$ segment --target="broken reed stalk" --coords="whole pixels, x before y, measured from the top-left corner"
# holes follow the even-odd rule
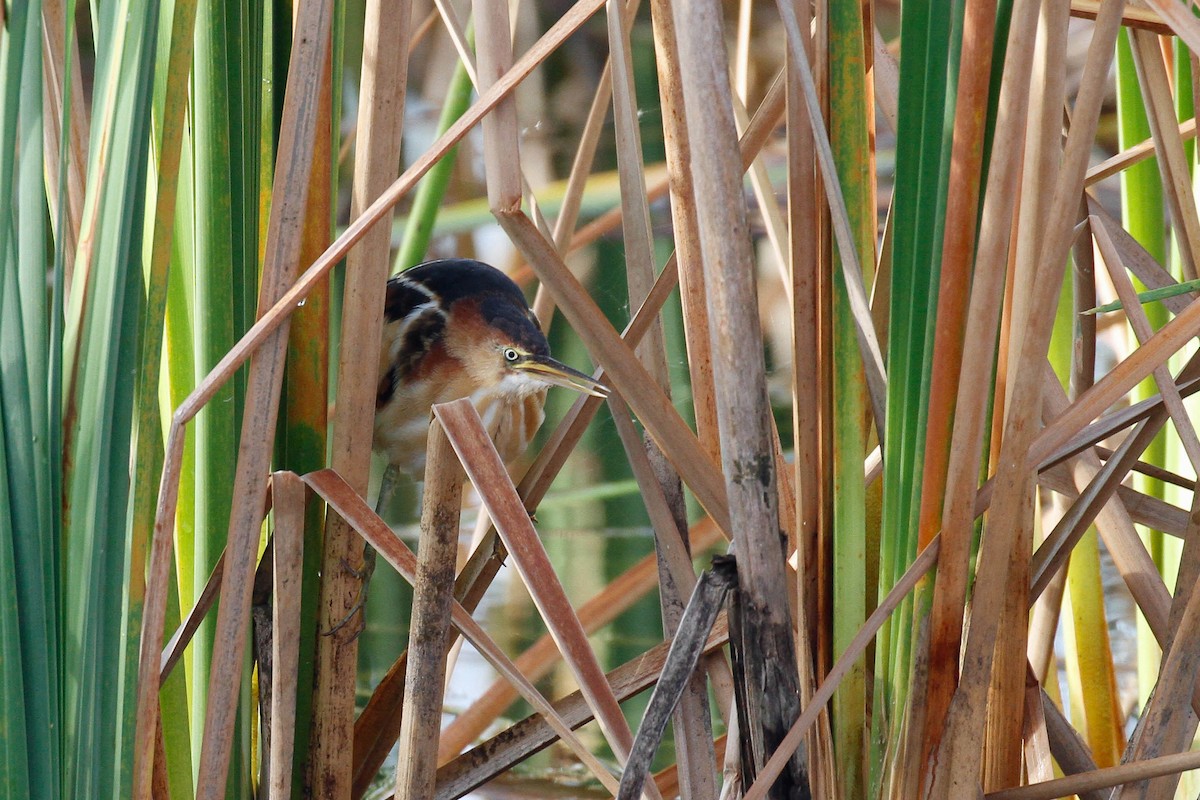
[[[677,20],[687,20],[677,31],[687,133],[693,154],[692,169],[701,239],[701,257],[706,283],[723,472],[738,556],[748,636],[756,645],[747,664],[751,717],[743,720],[746,732],[757,745],[756,762],[742,767],[753,771],[778,744],[800,711],[795,651],[792,636],[785,568],[785,543],[779,524],[778,496],[762,354],[745,346],[760,337],[755,283],[730,87],[723,62],[711,54],[724,51],[719,3],[686,3],[676,0],[672,5]],[[785,795],[808,792],[807,759],[802,752],[789,762],[789,771],[779,790]]]
[[[715,557],[711,569],[705,571],[697,582],[681,618],[661,673],[641,722],[623,775],[617,800],[633,800],[639,796],[655,753],[677,705],[692,683],[705,643],[723,605],[727,593],[737,585],[736,563],[732,557]]]
[[[437,764],[437,754],[446,672],[446,655],[450,642],[450,618],[459,532],[464,473],[436,413],[429,428],[420,539],[418,547],[418,571],[414,593],[408,650],[409,668],[406,673],[395,794],[401,800],[426,798],[432,793]]]
[[[664,635],[669,640],[674,637],[685,613],[683,596],[693,593],[696,580],[686,530],[686,511],[680,481],[653,442],[638,436],[628,410],[616,393],[608,398],[613,419],[649,512],[654,532],[660,601]],[[717,797],[715,752],[713,752],[708,687],[703,671],[692,676],[682,701],[674,706],[676,758],[684,796],[701,800]],[[712,666],[717,671],[724,667],[724,659],[714,659]],[[715,681],[718,698],[721,681]]]

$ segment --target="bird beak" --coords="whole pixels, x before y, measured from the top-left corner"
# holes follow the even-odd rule
[[[535,375],[548,383],[600,398],[607,398],[610,389],[586,374],[570,367],[548,356],[526,356],[518,366],[522,370]]]

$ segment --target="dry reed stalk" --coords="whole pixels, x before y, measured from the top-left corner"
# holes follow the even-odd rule
[[[785,52],[788,179],[788,239],[787,252],[792,320],[792,392],[795,465],[792,476],[794,491],[793,524],[786,527],[790,549],[797,553],[795,588],[796,626],[795,643],[801,704],[810,703],[820,675],[817,656],[822,627],[817,601],[821,594],[820,524],[830,487],[822,467],[822,421],[830,418],[821,411],[829,399],[828,382],[821,383],[821,363],[829,360],[828,340],[820,325],[822,298],[828,298],[828,282],[821,270],[821,231],[823,224],[821,189],[816,172],[815,145],[800,77],[791,63],[795,56]],[[811,786],[814,797],[832,796],[836,786],[829,715],[823,711],[817,726],[806,737]],[[796,3],[797,24],[802,32],[811,30],[811,8],[807,2]]]
[[[162,730],[161,714],[156,725],[154,764],[151,785],[151,797],[169,799],[170,795],[165,742]]]
[[[406,675],[395,792],[399,800],[420,800],[429,796],[434,787],[446,668],[446,654],[450,644],[450,612],[459,532],[464,472],[436,415],[429,428],[417,571],[408,644],[409,668]]]
[[[557,736],[541,715],[534,713],[439,768],[436,798],[442,800],[459,797],[512,767],[555,741]],[[660,673],[671,643],[665,641],[605,675],[617,699],[624,700],[652,686]],[[566,723],[575,729],[592,720],[589,707],[581,692],[577,691],[555,702],[554,707]],[[715,654],[728,643],[727,620],[721,616],[704,644],[706,653]]]
[[[418,567],[416,556],[366,504],[362,497],[352,490],[336,472],[326,469],[303,476],[304,482],[350,523],[355,530],[367,540],[410,585],[415,584]],[[606,768],[579,740],[546,699],[520,672],[502,650],[461,605],[456,602],[451,604],[452,623],[478,651],[489,664],[517,686],[523,698],[542,714],[547,723],[606,788],[615,793],[618,784]]]
[[[1024,660],[1028,554],[1020,548],[1027,538],[1029,500],[1033,483],[1023,463],[1040,421],[1042,376],[1040,366],[1045,357],[1063,268],[1074,235],[1074,223],[1090,146],[1094,137],[1108,69],[1120,23],[1121,0],[1113,0],[1101,10],[1089,52],[1058,179],[1045,226],[1046,236],[1039,251],[1036,290],[1029,304],[1028,325],[1021,343],[997,477],[988,535],[984,538],[979,557],[980,569],[972,603],[972,625],[967,636],[961,682],[952,701],[933,784],[933,798],[948,798],[978,791],[983,773],[981,759],[993,655],[998,642],[1019,643],[1019,656]],[[1019,696],[1004,697],[996,707],[989,750],[990,782],[1003,782],[1015,772],[1019,781],[1019,728],[1009,736],[1013,707],[1021,708]],[[1023,675],[1014,687],[1012,667],[1000,671],[1009,690],[1023,691]],[[1021,617],[1002,631],[998,628],[1005,608]],[[1020,607],[1007,603],[1014,581],[1020,596]]]
[[[554,228],[552,239],[559,251],[565,251],[570,245],[581,208],[584,191],[591,172],[601,135],[607,118],[612,89],[611,57],[605,64],[598,81],[567,179],[567,184]],[[536,317],[540,320],[547,334],[553,319],[554,299],[545,286],[539,284],[532,307]],[[640,4],[640,0],[630,0],[634,9]],[[633,12],[626,16],[632,18]]]
[[[1026,148],[1021,167],[1020,199],[1016,211],[1013,250],[1010,255],[1012,278],[1007,287],[1010,306],[1005,310],[1009,333],[1000,346],[1009,369],[1002,372],[1004,379],[1002,383],[1006,411],[998,417],[1000,426],[1007,426],[1007,408],[1011,405],[1016,377],[1016,368],[1029,320],[1035,280],[1039,267],[1040,250],[1047,230],[1049,205],[1054,199],[1055,185],[1063,163],[1066,92],[1066,63],[1058,56],[1067,46],[1068,7],[1062,3],[1042,8],[1037,28],[1031,82],[1039,91],[1031,92],[1026,134]]]
[[[408,654],[405,650],[393,663],[373,691],[365,707],[355,722],[354,760],[352,797],[362,797],[383,764],[399,736]],[[506,554],[491,530],[475,549],[455,580],[454,593],[456,601],[469,613],[474,612],[495,575],[503,564]],[[501,677],[497,682],[506,688],[510,685]],[[438,748],[446,742],[446,736],[444,731]],[[451,640],[457,645],[460,640],[453,634]]]
[[[1117,495],[1131,519],[1135,522],[1181,538],[1186,525],[1187,511],[1124,486],[1118,485]],[[1079,495],[1075,481],[1071,475],[1070,469],[1064,466],[1057,466],[1041,474],[1039,481],[1040,485],[1072,498]]]
[[[920,762],[925,765],[940,743],[951,698],[956,687],[976,501],[978,468],[983,452],[990,378],[995,361],[993,344],[1003,302],[1007,252],[1018,189],[1019,165],[1023,150],[1029,99],[1027,89],[1031,72],[1037,3],[1032,0],[1017,0],[1007,46],[996,129],[985,197],[964,339],[965,344],[947,472],[948,476],[941,518],[945,551],[941,558],[931,611],[929,675],[916,678],[929,684]]]
[[[1114,457],[1110,458],[1073,500],[1070,506],[1033,555],[1032,564],[1031,590],[1034,596],[1040,595],[1055,575],[1059,575],[1075,545],[1113,495],[1128,473],[1130,464],[1150,443],[1160,427],[1143,422],[1125,438]],[[1075,488],[1074,483],[1068,483],[1068,488]]]
[[[784,290],[790,305],[791,282],[788,274],[787,261],[788,234],[784,214],[776,195],[765,162],[761,155],[752,162],[748,173],[760,217]],[[749,115],[742,98],[735,93],[732,98],[735,121],[739,135],[745,130],[749,123]]]
[[[833,232],[848,292],[850,308],[854,318],[877,430],[885,430],[886,371],[866,296],[862,269],[852,235],[846,206],[837,173],[804,41],[807,37],[801,29],[794,9],[787,1],[779,0],[778,5],[795,74],[799,78],[817,156],[818,170],[829,209]],[[817,47],[816,52],[824,52],[823,48]]]
[[[696,583],[686,532],[686,512],[679,479],[658,449],[638,435],[628,410],[617,394],[608,399],[619,436],[639,485],[654,530],[659,579],[660,603],[665,639],[675,639],[685,615],[685,598],[692,596]],[[697,671],[691,675],[674,706],[674,727],[676,754],[684,796],[700,799],[717,797],[715,756],[712,747],[711,715],[704,671]],[[713,659],[712,666],[725,666],[724,659]]]
[[[549,630],[554,637],[617,758],[624,763],[632,743],[632,735],[577,616],[570,604],[521,501],[473,406],[465,399],[434,407],[434,413],[445,428],[448,438],[493,520],[514,564]]]
[[[251,607],[250,648],[249,658],[257,675],[257,696],[256,700],[258,749],[263,755],[258,768],[258,774],[266,777],[268,785],[274,769],[271,759],[273,752],[273,716],[276,682],[273,667],[275,649],[273,640],[274,622],[271,606],[274,574],[274,535],[269,535],[255,573]]]
[[[691,154],[684,115],[674,16],[668,0],[651,0],[651,7],[660,103],[662,107],[664,142],[668,174],[684,328],[684,333],[697,435],[704,450],[714,462],[719,462],[720,452],[712,371],[711,347],[708,336],[708,323],[703,272],[700,267],[698,222],[696,218],[694,190],[689,166]]]
[[[522,195],[522,177],[519,157],[520,153],[515,101],[511,94],[501,100],[482,121],[484,161],[488,202],[493,212],[520,207]],[[501,76],[511,68],[513,56],[509,10],[506,4],[476,0],[472,0],[472,14],[475,26],[479,92],[490,89]]]
[[[1028,777],[1030,781],[1048,780],[1054,778],[1054,767],[1041,700],[1041,687],[1032,674],[1027,674],[1024,709],[1023,752]]]
[[[1127,510],[1118,503],[1108,503],[1101,508],[1096,518],[1097,528],[1119,572],[1159,642],[1166,642],[1170,599],[1164,584],[1134,527]],[[1081,491],[1094,479],[1100,468],[1098,457],[1086,450],[1071,464],[1071,472],[1077,488]],[[1044,378],[1043,392],[1048,414],[1059,413],[1068,403],[1056,378],[1048,374]]]
[[[1146,0],[1146,5],[1162,19],[1173,33],[1183,40],[1189,50],[1195,53],[1200,52],[1200,23],[1184,8],[1180,8],[1168,0]]]
[[[757,301],[731,95],[723,60],[712,55],[723,51],[719,5],[672,3],[676,20],[688,19],[676,29],[682,81],[686,129],[693,156],[692,171],[709,317],[722,459],[731,520],[735,523],[741,597],[747,611],[744,621],[752,649],[746,651],[747,699],[752,717],[744,721],[749,740],[755,743],[757,764],[780,741],[799,709],[795,650],[792,639],[783,545],[779,523],[778,498],[762,356],[748,353],[745,344],[759,339]],[[808,791],[807,758],[795,758],[784,786],[804,797]]]
[[[1179,131],[1172,89],[1169,82],[1158,35],[1134,30],[1130,34],[1134,60],[1142,92],[1146,113],[1156,146],[1157,161],[1163,183],[1163,192],[1171,212],[1170,216],[1177,239],[1184,278],[1193,281],[1197,276],[1197,265],[1200,260],[1200,223],[1192,190],[1188,161]]]
[[[733,557],[723,556],[713,560],[713,565],[696,581],[685,609],[679,620],[662,672],[652,694],[641,722],[622,777],[618,800],[633,800],[639,796],[670,718],[681,719],[674,709],[692,688],[697,667],[707,640],[725,602],[726,595],[737,586],[737,567]],[[710,763],[707,781],[701,781],[698,776],[687,776],[688,762],[682,762],[680,771],[683,796],[690,798],[697,796],[688,792],[698,788],[716,797],[715,776]],[[709,761],[714,760],[709,739]],[[693,762],[690,767],[694,769],[701,766]]]
[[[603,401],[599,398],[580,395],[545,444],[518,487],[528,509],[534,510],[582,436],[583,432]],[[637,310],[621,335],[622,341],[629,347],[635,346],[650,328],[675,285],[676,272],[674,259],[669,259],[646,299]],[[606,373],[602,369],[595,374],[598,379],[606,378]]]
[[[1058,56],[1067,46],[1068,9],[1064,3],[1044,7],[1039,22],[1032,81],[1039,89],[1030,100],[1026,151],[1022,168],[1021,201],[1017,210],[1016,240],[1012,258],[1008,337],[1002,345],[1008,368],[997,382],[1004,387],[1005,410],[994,415],[1007,437],[1010,409],[1025,408],[1014,401],[1025,341],[1038,300],[1038,275],[1042,274],[1041,249],[1047,236],[1049,204],[1055,199],[1056,182],[1063,173],[1063,107],[1066,97],[1066,63]],[[1019,779],[1024,677],[1028,638],[1027,618],[1029,573],[1028,554],[1033,551],[1034,481],[1026,478],[1011,534],[1008,581],[1013,590],[1004,596],[997,630],[984,725],[983,788],[1009,785]]]
[[[1115,366],[1043,429],[1031,454],[1043,459],[1066,444],[1087,425],[1129,392],[1138,383],[1152,373],[1154,368],[1179,351],[1200,329],[1200,304],[1190,304],[1161,328],[1140,347]],[[1181,374],[1179,384],[1196,376]]]
[[[1171,35],[1172,31],[1166,21],[1146,4],[1139,3],[1135,5],[1127,5],[1122,14],[1122,26],[1131,29],[1147,30],[1165,36]],[[1071,16],[1082,19],[1094,20],[1100,8],[1101,0],[1071,0],[1070,5]]]
[[[1128,273],[1116,254],[1111,240],[1103,227],[1096,227],[1095,239],[1115,288],[1125,308],[1126,318],[1139,344],[1145,342],[1154,334],[1144,309],[1137,298],[1136,292]],[[1174,378],[1171,374],[1168,365],[1164,363],[1154,369],[1153,376],[1166,409],[1172,420],[1184,451],[1194,470],[1200,476],[1200,441],[1191,422]]]
[[[1044,713],[1039,702],[1036,706],[1030,702],[1029,681],[1043,683],[1055,663],[1053,654],[1054,642],[1060,619],[1068,572],[1058,563],[1045,570],[1050,576],[1043,585],[1045,592],[1038,585],[1039,556],[1046,548],[1046,542],[1054,537],[1056,530],[1050,536],[1043,535],[1032,563],[1031,597],[1033,604],[1030,619],[1027,652],[1031,673],[1027,678],[1026,711],[1028,729],[1030,714],[1037,714],[1039,731],[1045,731]],[[1070,385],[1071,396],[1076,396],[1094,382],[1096,347],[1096,326],[1094,316],[1083,313],[1096,304],[1094,260],[1089,226],[1088,235],[1081,235],[1073,247],[1073,307],[1076,312],[1075,329],[1076,344],[1072,351]],[[1042,531],[1052,527],[1047,517],[1056,517],[1056,525],[1061,524],[1067,511],[1065,499],[1042,495]],[[1086,201],[1081,200],[1080,216],[1086,217]],[[1025,758],[1030,759],[1030,747],[1027,742]]]
[[[183,655],[184,651],[188,645],[219,594],[224,568],[225,553],[223,549],[216,562],[195,604],[184,619],[160,654],[159,663],[160,682],[165,681]]]
[[[1188,519],[1188,527],[1184,535],[1184,543],[1176,578],[1177,591],[1173,598],[1168,623],[1170,634],[1169,649],[1174,647],[1179,633],[1180,623],[1197,579],[1200,575],[1200,548],[1194,546],[1200,541],[1192,536],[1200,525],[1200,510],[1197,506],[1197,500],[1194,496]]]
[[[1102,456],[1112,452],[1097,443],[1134,425],[1162,410],[1161,396],[1153,396],[1147,399],[1110,413],[1090,424],[1052,452],[1047,448],[1038,444],[1031,450],[1030,462],[1037,464],[1040,470],[1045,471],[1060,463],[1067,458],[1089,448],[1093,448]],[[1178,382],[1182,396],[1189,397],[1200,389],[1200,380],[1193,379]],[[1184,488],[1191,487],[1191,482],[1183,481]]]
[[[1045,722],[1047,737],[1052,753],[1062,772],[1069,774],[1081,774],[1093,771],[1098,768],[1093,759],[1090,751],[1080,734],[1067,721],[1059,708],[1042,688],[1040,691],[1042,716]],[[1080,792],[1082,800],[1108,800],[1108,794],[1103,792]]]
[[[1088,199],[1089,228],[1102,226],[1112,247],[1112,251],[1123,266],[1135,275],[1149,289],[1178,285],[1176,279],[1160,264],[1108,213],[1096,199],[1089,194]],[[1191,291],[1159,300],[1174,316],[1180,314],[1197,295]]]
[[[1095,258],[1091,242],[1093,237],[1091,219],[1087,209],[1089,202],[1086,194],[1080,201],[1080,218],[1086,220],[1085,227],[1072,249],[1072,263],[1073,309],[1075,313],[1074,332],[1075,343],[1072,353],[1070,383],[1070,394],[1074,398],[1091,386],[1095,379],[1097,339],[1097,321],[1094,315],[1085,313],[1097,304]]]
[[[1178,487],[1190,490],[1195,483],[1179,474],[1139,460],[1134,462],[1130,471],[1135,472]],[[1115,451],[1105,447],[1097,445],[1093,449],[1102,460],[1107,461]]]
[[[734,53],[730,66],[733,78],[734,94],[741,97],[744,102],[749,92],[751,27],[753,14],[752,3],[748,0],[740,0],[737,7],[737,19],[734,38]]]
[[[614,130],[622,213],[622,238],[624,245],[630,305],[639,306],[649,294],[655,279],[653,240],[642,159],[642,146],[638,123],[638,105],[634,87],[633,65],[628,40],[628,28],[622,0],[609,0],[606,4],[614,117]],[[660,320],[652,325],[635,350],[659,387],[669,392],[669,379],[667,373],[664,334]]]
[[[225,560],[223,601],[219,606],[213,650],[209,694],[197,783],[197,798],[213,800],[224,796],[240,682],[228,677],[239,674],[244,653],[262,509],[265,499],[287,343],[288,323],[283,323],[250,365]],[[330,42],[332,10],[327,2],[312,0],[301,5],[296,16],[296,45],[292,50],[285,97],[270,219],[268,224],[259,307],[263,311],[279,300],[294,279],[301,243],[302,226],[312,168],[316,128],[321,122],[316,116]]]
[[[646,194],[632,58],[628,43],[630,24],[624,13],[624,0],[609,0],[607,10],[615,128],[629,299],[631,304],[638,305],[649,295],[655,281],[653,237]],[[696,581],[686,540],[679,531],[686,530],[686,507],[680,479],[667,457],[651,438],[636,437],[623,402],[613,406],[614,419],[621,418],[618,429],[645,496],[650,499],[659,563],[660,602],[665,637],[674,637],[684,613],[684,607]],[[716,799],[717,791],[707,688],[703,673],[694,674],[675,712],[675,744],[685,795],[699,800]],[[636,351],[664,395],[671,396],[664,332],[660,321],[652,325]]]
[[[421,22],[415,25],[409,40],[408,48],[409,54],[418,46],[433,29],[440,18],[437,8],[431,8]],[[342,137],[342,143],[337,156],[337,162],[339,166],[344,164],[355,147],[357,136],[358,122],[356,117]]]
[[[460,62],[466,71],[471,82],[478,90],[479,81],[475,65],[475,57],[467,36],[465,28],[453,6],[444,0],[434,0],[435,11],[440,17]]]
[[[385,222],[370,229],[347,255],[341,334],[341,352],[355,354],[353,358],[339,357],[336,401],[334,406],[330,465],[364,496],[368,487],[377,377],[375,370],[381,341],[382,305],[378,299],[388,273],[392,211],[388,209],[381,214]],[[411,3],[371,0],[366,6],[351,206],[351,219],[359,217],[395,180],[399,166],[409,48],[395,45],[410,40]],[[329,786],[338,795],[348,794],[354,779],[347,754],[352,753],[355,679],[360,626],[352,625],[317,640],[313,729],[311,736],[313,785]],[[343,564],[358,568],[363,564],[363,541],[334,513],[326,521],[318,630],[330,631],[351,612],[362,584]]]
[[[301,591],[306,499],[307,489],[295,473],[276,471],[272,476],[272,490],[277,502],[272,550],[273,592],[271,720],[273,724],[269,755],[270,771],[267,778],[270,787],[269,796],[275,798],[290,798],[293,769],[293,753],[297,699],[295,689],[299,663],[299,648],[301,624]]]
[[[787,53],[787,101],[789,264],[791,276],[792,326],[792,389],[795,467],[794,483],[797,488],[793,546],[800,554],[796,592],[805,615],[798,631],[815,645],[815,631],[819,628],[816,603],[818,594],[818,529],[821,506],[821,397],[825,392],[819,381],[820,330],[818,324],[822,277],[815,242],[819,241],[821,217],[817,194],[819,189],[815,168],[815,147],[800,80],[791,62],[796,56]],[[809,4],[797,4],[798,23],[801,29],[807,31],[811,25]],[[803,681],[801,688],[807,698],[813,688]],[[798,657],[803,648],[797,646]]]
[[[1089,187],[1121,172],[1131,166],[1155,155],[1156,149],[1156,140],[1152,137],[1128,148],[1089,168],[1084,185]],[[1181,141],[1186,142],[1196,137],[1196,119],[1193,117],[1178,124],[1178,133]]]
[[[834,331],[833,306],[835,281],[825,265],[834,264],[836,244],[822,163],[823,156],[816,151],[830,146],[823,121],[812,119],[812,113],[829,108],[829,0],[819,0],[812,6],[808,29],[803,29],[811,38],[812,49],[802,53],[786,51],[791,61],[785,63],[789,80],[795,80],[798,101],[805,105],[803,120],[807,120],[814,150],[812,160],[816,185],[813,201],[821,216],[815,221],[814,257],[818,266],[815,306],[817,337],[814,342],[817,373],[813,376],[819,383],[818,405],[815,410],[820,426],[818,459],[821,478],[819,485],[816,534],[817,594],[815,605],[820,623],[814,626],[814,683],[828,674],[834,662],[833,616],[836,598],[833,587],[836,568],[834,555],[836,502],[834,473],[835,455],[835,434],[833,422],[836,418],[833,389],[837,367],[834,356]],[[819,736],[825,736],[825,747],[832,749],[831,711],[827,708],[821,712]],[[805,67],[811,70],[813,80],[809,81]]]
[[[743,170],[748,170],[751,162],[770,137],[784,111],[783,77],[782,72],[773,80],[770,88],[755,112],[740,142],[743,161]],[[567,251],[569,253],[594,242],[604,233],[612,230],[619,224],[621,212],[619,206],[600,216],[576,232]],[[647,191],[648,198],[652,203],[666,195],[673,181],[669,172],[667,177],[648,186]]]
[[[675,763],[654,774],[653,778],[661,794],[665,797],[683,796],[679,792],[678,767]],[[723,759],[726,743],[728,739],[728,734],[722,734],[713,741],[714,750],[718,759]]]
[[[1050,800],[1123,785],[1160,776],[1176,774],[1200,767],[1200,751],[1190,751],[1104,768],[1099,768],[1066,777],[1040,783],[1003,789],[985,794],[985,800]]]
[[[661,591],[669,581],[674,592],[690,596],[697,579],[693,568],[688,542],[680,530],[678,518],[666,494],[643,443],[635,428],[628,409],[618,394],[612,394],[608,400],[615,425],[643,499],[656,537],[656,549],[659,555]],[[669,639],[672,633],[664,631]]]
[[[597,86],[572,164],[559,214],[555,221],[554,240],[559,250],[564,250],[570,245],[581,208],[582,200],[591,171],[599,141],[607,118],[612,89],[612,79],[611,64],[607,62]],[[552,308],[549,294],[540,285],[535,302],[535,311],[548,325]]]

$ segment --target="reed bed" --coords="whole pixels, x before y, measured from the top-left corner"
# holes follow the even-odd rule
[[[1200,512],[1193,394],[1200,385],[1195,119],[1200,19],[1176,0],[722,3],[704,0],[517,2],[142,0],[13,0],[0,16],[0,282],[0,797],[364,798],[381,773],[397,799],[458,798],[505,776],[554,743],[596,791],[621,798],[1164,798],[1193,796],[1200,660]],[[417,554],[371,509],[371,449],[384,281],[392,272],[447,252],[494,262],[527,287],[540,320],[613,391],[557,410],[515,475],[505,468],[468,400],[433,407]],[[566,570],[539,538],[533,515],[601,416],[610,419],[636,515],[649,521],[656,551],[574,606]],[[415,588],[406,647],[357,708],[361,623],[341,625],[358,598],[365,543]],[[521,652],[509,652],[476,608],[507,564],[548,632]],[[657,595],[664,639],[627,663],[610,663],[591,637],[648,593]],[[1107,574],[1117,576],[1138,610],[1137,693],[1119,691]],[[465,640],[499,676],[451,720],[443,720],[445,684]],[[480,501],[473,549],[458,557],[465,493]],[[555,695],[543,677],[562,664],[576,691]],[[669,727],[674,763],[653,760]],[[620,704],[649,692],[644,718]],[[506,718],[518,697],[533,713]]]

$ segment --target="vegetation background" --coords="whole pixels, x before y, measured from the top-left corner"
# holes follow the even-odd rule
[[[386,0],[7,0],[0,12],[0,512],[0,797],[458,796],[501,775],[487,792],[613,794],[674,627],[709,555],[737,540],[742,597],[787,644],[717,625],[652,776],[659,795],[763,797],[791,751],[804,744],[774,791],[803,782],[820,798],[1116,796],[1194,796],[1195,681],[1200,667],[1196,483],[1200,446],[1192,421],[1200,233],[1193,179],[1200,20],[1177,0],[888,0],[459,2]],[[562,361],[601,369],[615,395],[608,405],[552,395],[546,427],[516,488],[544,532],[548,563],[509,537],[528,527],[506,481],[480,482],[488,457],[447,410],[444,467],[475,476],[465,518],[490,510],[462,555],[456,597],[478,616],[454,621],[500,675],[488,689],[449,695],[458,715],[442,726],[440,685],[404,692],[411,593],[399,574],[381,568],[362,635],[327,632],[353,604],[363,535],[386,544],[366,507],[381,287],[388,273],[451,253],[496,263],[526,287]],[[536,765],[536,787],[514,766],[592,715],[600,717]],[[1136,656],[1113,646],[1119,611],[1137,607]],[[456,658],[412,655],[410,674],[439,676]],[[411,490],[386,515],[400,527],[420,516]],[[754,678],[777,645],[785,668],[770,686]],[[548,711],[543,696],[559,701],[559,728],[520,718]],[[563,587],[578,612],[544,610]],[[508,548],[513,569],[485,596]],[[425,503],[458,504],[427,486]]]

